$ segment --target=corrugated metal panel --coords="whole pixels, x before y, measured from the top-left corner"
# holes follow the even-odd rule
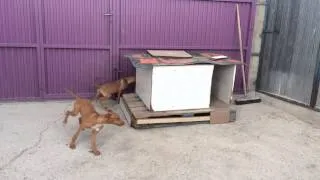
[[[315,75],[314,82],[313,93],[311,97],[311,106],[315,106],[319,111],[320,109],[320,42],[319,44],[317,58],[317,62]]]
[[[124,57],[126,54],[137,53],[142,53],[146,51],[142,50],[121,50],[120,53],[120,58],[119,65],[122,72],[120,73],[120,77],[130,76],[135,74],[135,70],[132,65],[128,59]]]
[[[34,8],[34,0],[0,0],[0,20],[1,24],[0,29],[0,43],[35,43],[36,41],[35,27]]]
[[[289,24],[293,19],[293,12],[295,15],[299,15],[299,9],[297,8],[298,2],[296,1],[285,0],[280,2],[273,4],[277,10],[273,20],[275,21],[273,28],[269,27],[268,31],[280,31],[280,33],[273,33],[273,36],[270,35],[269,37],[272,38],[272,44],[270,49],[270,58],[267,71],[270,72],[269,76],[266,76],[268,84],[270,91],[280,93],[278,94],[283,94],[286,87],[286,81],[282,78],[286,78],[286,74],[289,70],[290,66],[285,62],[291,61],[292,57],[290,57],[292,53],[287,55],[286,53],[292,46],[288,48],[288,42],[289,38],[287,38],[290,31],[290,35],[295,34],[297,24]],[[294,43],[295,37],[291,37]]]
[[[43,27],[44,47],[45,55],[44,55],[46,79],[46,97],[52,98],[59,97],[64,97],[65,93],[64,88],[70,88],[79,93],[86,95],[94,92],[94,83],[100,83],[112,80],[113,73],[110,60],[110,55],[111,33],[110,28],[111,16],[105,16],[104,13],[110,13],[110,0],[96,0],[92,1],[84,0],[58,0],[54,1],[50,0],[43,0],[43,16],[44,22]]]
[[[320,40],[320,23],[319,25],[320,16],[318,8],[320,4],[319,0],[312,0],[303,2],[299,0],[270,0],[268,13],[269,19],[267,23],[267,31],[279,31],[279,33],[275,32],[265,35],[263,59],[260,70],[260,90],[292,99],[305,104],[309,105],[313,85],[313,81],[315,69],[317,52]]]
[[[34,12],[34,0],[0,0],[0,23],[1,21],[0,30],[0,99],[27,99],[39,97],[39,88],[37,62],[36,43],[35,23]],[[13,48],[18,47],[20,48]]]
[[[0,48],[0,53],[1,57],[0,60],[0,80],[1,84],[0,89],[0,97],[3,99],[11,99],[30,98],[39,97],[39,90],[37,72],[38,72],[37,67],[37,62],[36,53],[35,49],[29,48]]]
[[[177,46],[181,47],[188,46],[202,47],[206,48],[211,47],[228,49],[229,48],[238,48],[236,23],[235,3],[225,2],[201,1],[160,0],[121,0],[121,31],[120,44],[124,46],[131,46],[133,47],[138,45],[143,46]],[[250,18],[250,3],[240,3],[242,25],[243,39],[247,38],[248,23]]]
[[[203,50],[207,49],[220,51],[237,59],[239,59],[239,47],[236,22],[235,1],[194,1],[164,0],[160,1],[156,0],[122,0],[121,3],[120,29],[121,33],[120,38],[120,48],[122,48],[120,55],[127,51],[139,51],[142,49],[170,49]],[[252,9],[254,1],[247,1],[247,3],[240,3],[240,13],[242,24],[242,31],[245,50],[250,50],[251,43],[250,26]],[[131,74],[133,71],[131,65],[126,62],[120,56],[120,67],[124,72],[129,71]],[[242,87],[241,73],[238,70],[235,91],[240,91]],[[245,56],[247,63],[249,57]]]
[[[96,50],[60,49],[49,49],[45,51],[46,74],[47,90],[48,90],[47,94],[52,95],[60,95],[65,93],[64,88],[68,88],[76,90],[79,93],[83,93],[94,92],[94,82],[98,82],[97,83],[106,81],[111,80],[111,76],[108,76],[110,73],[108,68],[109,64],[109,52],[107,51]]]
[[[296,42],[294,46],[293,54],[293,58],[291,62],[290,71],[288,82],[287,91],[287,96],[291,97],[299,101],[305,102],[309,104],[313,85],[313,81],[315,69],[317,58],[317,54],[320,41],[320,12],[319,14],[320,1],[316,0],[312,0],[300,4],[299,22],[296,36]]]
[[[110,17],[104,15],[104,13],[110,12],[109,0],[96,0],[92,1],[84,0],[43,0],[44,24],[44,40],[46,44],[54,44],[63,45],[67,44],[78,45],[110,45],[110,26],[108,21],[110,21]]]
[[[30,77],[24,75],[22,70],[22,75],[32,82],[37,81],[38,90],[22,87],[15,97],[23,97],[23,93],[26,93],[25,97],[34,96],[39,97],[39,90],[41,98],[61,97],[65,96],[63,89],[68,86],[78,92],[86,94],[93,92],[93,83],[96,78],[100,83],[117,78],[117,70],[124,71],[120,76],[133,74],[134,70],[129,62],[122,57],[127,52],[153,48],[164,49],[178,49],[201,50],[205,49],[220,50],[235,58],[239,58],[236,24],[235,3],[240,2],[242,24],[244,40],[245,54],[250,54],[251,44],[253,16],[255,7],[255,0],[221,0],[217,1],[145,0],[52,0],[1,0],[0,5],[0,19],[3,26],[0,27],[0,52],[9,51],[5,48],[11,47],[18,54],[13,56],[13,63],[19,63],[19,57],[26,55],[27,59],[32,59],[32,63],[24,71],[29,72],[32,64],[37,70],[29,75]],[[0,53],[0,62],[6,60],[8,55]],[[12,76],[10,81],[15,82],[17,77]],[[241,82],[237,81],[237,86],[241,87]],[[0,95],[1,100],[8,95]],[[33,79],[36,72],[38,79]],[[248,61],[249,56],[245,56]],[[29,92],[24,92],[26,88]],[[0,86],[3,87],[2,81]]]

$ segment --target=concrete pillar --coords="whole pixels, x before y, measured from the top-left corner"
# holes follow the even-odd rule
[[[256,83],[258,70],[259,62],[259,56],[261,45],[262,36],[262,32],[264,24],[265,12],[266,4],[266,0],[257,0],[257,7],[256,12],[254,29],[253,36],[252,48],[251,61],[249,69],[249,79],[248,81],[249,87],[248,91],[255,91],[256,87]]]

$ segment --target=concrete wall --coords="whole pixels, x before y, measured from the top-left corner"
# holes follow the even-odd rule
[[[266,3],[265,5],[266,0],[257,0],[257,5],[254,30],[253,36],[252,51],[250,67],[249,72],[249,78],[248,82],[249,86],[249,91],[254,91],[256,88],[256,83],[258,70],[259,60],[259,56],[261,45],[262,36],[261,36],[264,24],[265,12]]]
[[[319,88],[317,102],[316,107],[320,112],[320,86],[319,84]]]

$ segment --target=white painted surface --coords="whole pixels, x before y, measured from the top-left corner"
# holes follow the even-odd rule
[[[136,85],[136,92],[142,100],[149,110],[158,111],[180,110],[206,108],[210,107],[211,97],[217,98],[228,104],[230,103],[232,97],[234,86],[236,70],[236,65],[212,66],[214,65],[190,65],[186,66],[156,66],[152,68],[137,68],[136,75],[137,80]]]
[[[139,97],[144,103],[147,107],[149,110],[151,106],[151,104],[152,82],[152,68],[137,68],[136,71],[136,93]]]
[[[152,75],[152,79],[151,106],[153,111],[157,111],[180,110],[189,109],[210,108],[210,102],[211,90],[212,74],[214,69],[214,65],[190,65],[186,66],[157,66],[153,67]]]
[[[230,104],[230,102],[232,97],[234,86],[236,69],[236,65],[227,65],[223,66],[215,66],[215,69],[213,73],[212,88],[212,95],[216,98],[228,104]]]

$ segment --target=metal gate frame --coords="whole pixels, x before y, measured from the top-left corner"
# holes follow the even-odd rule
[[[113,14],[112,13],[114,0],[104,0],[109,2],[109,10],[112,12],[108,12],[106,8],[105,12],[100,16],[104,16],[106,21],[110,20],[109,27],[109,32],[110,44],[106,46],[86,45],[74,45],[48,44],[44,44],[44,28],[43,22],[44,18],[43,14],[42,3],[43,0],[36,0],[37,2],[36,9],[37,7],[37,23],[37,29],[39,29],[37,33],[39,42],[38,43],[40,44],[38,48],[39,68],[41,71],[39,74],[43,75],[39,81],[40,85],[41,99],[53,99],[70,98],[70,94],[47,94],[46,81],[44,78],[46,74],[45,69],[44,63],[45,59],[44,54],[45,50],[50,49],[64,49],[87,50],[107,50],[109,53],[109,59],[111,65],[108,72],[114,72],[111,74],[111,79],[115,79],[117,70],[116,62],[118,58],[113,58],[115,53],[115,49],[113,44],[115,44],[116,40],[114,32],[115,32],[114,27],[115,27],[112,23]],[[95,93],[92,92],[88,93],[77,93],[81,96],[86,97],[91,97]],[[107,23],[109,22],[104,22]]]
[[[318,48],[316,65],[314,75],[312,89],[312,93],[310,94],[311,98],[309,104],[305,104],[292,99],[286,98],[279,95],[274,94],[261,90],[260,84],[262,73],[261,75],[262,63],[264,59],[264,53],[265,53],[264,49],[266,42],[266,38],[267,34],[272,33],[278,33],[280,32],[276,29],[271,30],[271,32],[268,28],[267,29],[270,16],[270,10],[271,12],[270,3],[271,0],[266,0],[266,11],[265,16],[264,25],[262,33],[261,51],[259,56],[260,62],[258,68],[257,84],[257,88],[256,88],[258,92],[262,93],[274,98],[287,102],[303,107],[310,109],[315,110],[320,112],[320,108],[316,107],[318,99],[320,96],[320,89],[319,91],[320,83],[320,41]],[[277,8],[278,10],[278,5]]]

